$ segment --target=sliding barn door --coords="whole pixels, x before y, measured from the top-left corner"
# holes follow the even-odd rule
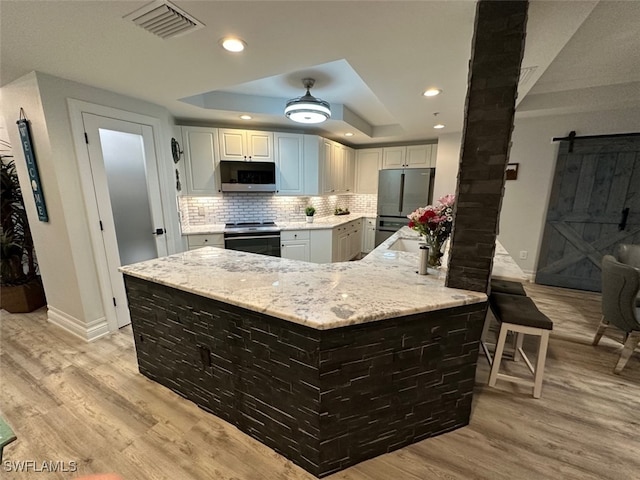
[[[601,260],[604,254],[614,254],[616,246],[621,243],[640,243],[640,134],[602,137],[576,138],[573,142],[561,141],[538,265],[536,283],[584,290],[601,291]]]

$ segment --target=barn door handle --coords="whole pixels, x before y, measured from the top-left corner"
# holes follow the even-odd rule
[[[620,231],[621,231],[625,230],[627,223],[628,216],[630,211],[629,207],[622,209],[622,214],[621,221],[618,226]]]

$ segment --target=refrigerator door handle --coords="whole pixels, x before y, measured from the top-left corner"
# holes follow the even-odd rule
[[[404,172],[401,174],[400,183],[399,206],[398,210],[401,212],[403,211],[403,206],[404,190],[405,178],[405,174]]]

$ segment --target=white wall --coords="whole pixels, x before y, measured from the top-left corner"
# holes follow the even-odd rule
[[[500,220],[500,241],[513,256],[526,273],[534,272],[537,264],[555,166],[559,142],[552,142],[553,137],[563,137],[575,130],[578,136],[640,132],[640,110],[636,108],[532,118],[516,118],[512,139],[513,143],[510,156],[510,163],[519,163],[518,181],[507,181]],[[520,251],[528,251],[528,257],[525,261],[517,258]]]
[[[450,193],[456,193],[458,171],[459,169],[460,153],[462,138],[462,132],[441,135],[438,139],[438,143],[436,165],[436,175],[434,185],[434,192],[433,196],[434,202],[439,198]]]
[[[552,138],[565,136],[574,129],[579,136],[636,132],[640,131],[640,110],[636,108],[524,118],[516,114],[509,163],[519,163],[518,180],[506,182],[500,221],[499,240],[525,272],[529,274],[535,273],[554,171],[558,145]],[[457,180],[461,140],[461,133],[452,133],[439,137],[434,197],[454,191]],[[527,259],[518,258],[521,251],[527,251]]]
[[[166,109],[156,105],[38,72],[33,72],[2,88],[2,109],[13,146],[20,144],[17,128],[12,128],[22,106],[31,124],[36,156],[49,215],[49,223],[38,221],[32,196],[25,196],[26,204],[46,293],[50,319],[84,338],[92,338],[105,333],[105,315],[101,299],[87,221],[68,113],[67,97],[158,118],[162,124],[162,132],[158,132],[163,139],[171,139],[173,120]],[[158,152],[159,171],[164,189],[165,214],[171,253],[181,249],[177,207],[174,192],[173,168],[168,141],[162,141],[167,147]],[[21,185],[28,192],[29,186],[22,150],[14,147]]]

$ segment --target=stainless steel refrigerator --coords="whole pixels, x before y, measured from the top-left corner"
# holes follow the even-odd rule
[[[376,247],[402,227],[408,225],[408,215],[416,209],[431,204],[435,169],[427,168],[423,169],[385,169],[379,171],[377,207],[377,218],[375,240]]]

